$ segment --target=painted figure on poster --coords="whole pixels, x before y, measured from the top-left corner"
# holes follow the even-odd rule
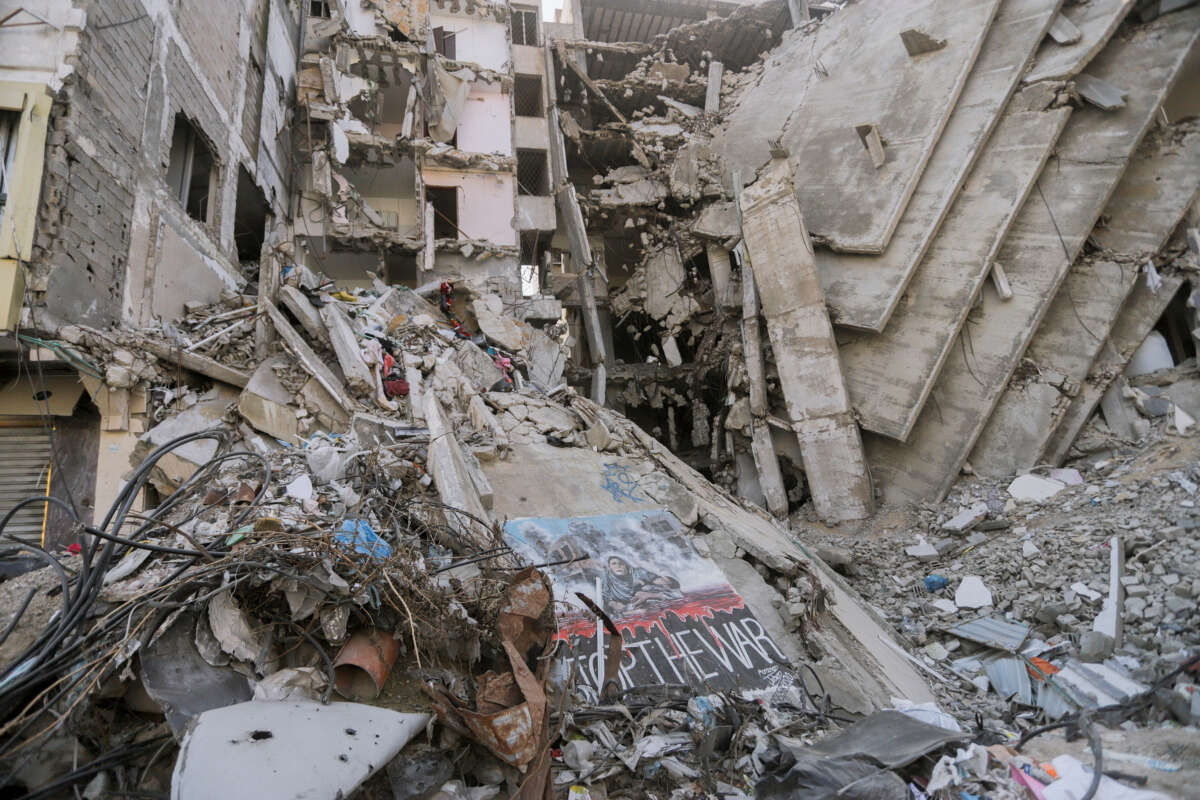
[[[669,577],[653,573],[639,566],[632,565],[618,555],[610,554],[606,560],[606,569],[602,586],[602,598],[605,609],[615,618],[630,613],[680,599],[679,581]]]

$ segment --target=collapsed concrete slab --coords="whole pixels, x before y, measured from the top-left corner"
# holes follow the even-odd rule
[[[1164,244],[1200,190],[1200,179],[1192,167],[1200,162],[1200,126],[1187,124],[1182,135],[1173,127],[1152,132],[1141,145],[1103,213],[1108,222],[1094,231],[1093,237],[1113,255],[1102,254],[1077,260],[1045,315],[1024,356],[1033,369],[1010,382],[969,458],[978,475],[995,476],[1009,475],[1033,466],[1087,374],[1136,280],[1148,280],[1142,269]]]
[[[954,481],[1058,287],[1106,203],[1200,33],[1200,9],[1194,8],[1168,15],[1114,39],[1090,67],[1093,74],[1129,89],[1128,106],[1115,114],[1088,106],[1075,112],[1060,140],[1055,162],[1039,179],[1037,192],[1026,201],[999,253],[1015,296],[1006,302],[985,285],[981,307],[960,336],[962,345],[953,349],[931,394],[935,401],[920,416],[907,445],[873,435],[865,442],[872,469],[888,502],[905,502],[942,497]],[[1057,242],[1063,257],[1048,261],[1049,245]]]
[[[817,264],[834,324],[878,332],[884,329],[954,202],[962,202],[957,193],[989,143],[1000,134],[994,132],[1025,67],[1057,11],[1060,0],[1010,0],[1001,5],[960,96],[885,250],[877,255],[832,252],[819,247],[816,251]]]
[[[1185,280],[1181,274],[1162,276],[1162,284],[1155,293],[1142,281],[1137,283],[1120,312],[1089,371],[1087,378],[1062,415],[1039,458],[1040,463],[1061,464],[1067,457],[1073,444],[1114,380],[1121,376],[1131,356],[1145,339]]]
[[[1035,62],[1023,80],[1026,85],[1045,80],[1066,80],[1080,73],[1103,48],[1135,5],[1135,0],[1087,0],[1087,2],[1071,5],[1061,12],[1062,16],[1069,20],[1078,36],[1073,42],[1059,42],[1047,36],[1037,53]]]
[[[797,167],[795,187],[812,232],[838,251],[880,253],[886,247],[967,80],[999,4],[996,0],[897,0],[885,3],[861,3],[845,8],[813,32],[792,34],[774,53],[757,86],[741,97],[726,126],[725,155],[730,168],[747,176],[767,160],[767,139],[781,136]],[[914,56],[902,45],[901,32],[913,28],[947,43],[937,50]],[[877,168],[855,129],[864,124],[873,126],[886,144],[881,165]]]
[[[140,437],[133,453],[133,459],[143,460],[154,450],[176,438],[190,434],[222,428],[222,418],[230,406],[237,402],[238,394],[228,387],[216,385],[192,406],[160,422]],[[168,496],[194,475],[205,464],[216,455],[222,443],[222,437],[197,439],[174,449],[159,459],[151,475],[151,481],[160,492]]]
[[[741,192],[743,234],[760,295],[782,389],[792,423],[800,442],[807,479],[816,511],[822,519],[833,522],[866,518],[874,511],[874,499],[859,432],[844,383],[836,343],[826,309],[807,232],[795,191],[793,174],[786,158],[774,158],[754,183]]]
[[[1068,118],[1071,110],[1023,111],[1015,98],[952,206],[906,292],[906,298],[882,334],[851,337],[841,348],[847,386],[862,428],[903,441],[909,436],[933,385],[1014,220],[1033,187]]]
[[[286,358],[277,356],[265,360],[259,364],[238,400],[238,411],[253,428],[294,445],[300,441],[299,426],[296,410],[292,405],[294,397],[284,386],[276,371],[287,369],[288,365]]]

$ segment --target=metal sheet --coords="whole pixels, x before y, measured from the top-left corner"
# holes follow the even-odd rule
[[[1011,622],[992,616],[985,616],[953,626],[948,632],[954,636],[983,644],[993,648],[1016,654],[1028,637],[1032,627],[1028,624]]]
[[[1014,699],[1024,705],[1030,706],[1034,704],[1032,686],[1028,672],[1023,661],[1015,656],[1000,656],[984,660],[984,667],[989,680],[998,693],[1007,698]]]

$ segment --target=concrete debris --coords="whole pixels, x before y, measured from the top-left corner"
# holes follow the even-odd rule
[[[1018,476],[1007,487],[1008,494],[1015,500],[1019,502],[1041,502],[1049,500],[1068,485],[1061,481],[1045,478],[1030,474]]]
[[[420,798],[1068,797],[1090,792],[1083,763],[1104,762],[1099,795],[1191,796],[1200,773],[1182,754],[1200,724],[1200,455],[1198,86],[1200,3],[1121,0],[877,0],[626,7],[583,0],[549,20],[504,1],[215,2],[15,11],[0,21],[0,139],[5,235],[0,250],[1,411],[8,466],[0,478],[0,785],[15,797],[302,795]]]

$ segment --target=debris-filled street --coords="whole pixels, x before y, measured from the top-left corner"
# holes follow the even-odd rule
[[[826,798],[905,800],[1156,800],[1194,797],[1200,771],[1200,7],[1196,0],[710,0],[565,0],[540,6],[412,0],[49,0],[0,3],[0,669],[0,798],[367,798],[371,800]]]

